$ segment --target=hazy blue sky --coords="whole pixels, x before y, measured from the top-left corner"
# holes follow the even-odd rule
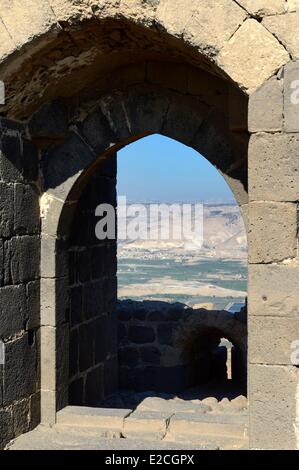
[[[179,201],[212,202],[235,202],[231,191],[220,173],[204,158],[194,150],[166,137],[159,135],[151,135],[127,146],[118,153],[118,183],[117,190],[119,196],[127,196],[128,201],[139,202],[161,201],[168,202]]]

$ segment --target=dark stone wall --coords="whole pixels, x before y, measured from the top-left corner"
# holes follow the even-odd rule
[[[115,308],[117,293],[116,268],[117,264],[116,251],[116,240],[97,240],[95,233],[95,227],[100,218],[95,216],[95,210],[98,204],[108,203],[116,207],[116,155],[110,158],[107,165],[92,176],[81,196],[74,216],[69,247],[70,281],[70,337],[69,360],[69,404],[76,405],[96,406],[101,400],[118,388],[117,341],[117,322]]]
[[[36,148],[26,137],[25,128],[19,124],[0,117],[0,340],[4,345],[4,364],[0,366],[0,449],[4,446],[10,439],[33,428],[39,421],[39,314],[40,236],[38,169],[38,154]]]
[[[226,381],[228,377],[227,360],[227,348],[220,345],[221,338],[225,338],[233,341],[233,382],[240,387],[244,378],[246,382],[246,351],[247,331],[246,320],[237,315],[234,316],[224,311],[210,311],[203,309],[194,310],[181,303],[172,304],[159,301],[145,301],[141,302],[129,300],[117,302],[118,331],[119,345],[118,353],[119,367],[119,388],[133,390],[138,392],[151,390],[156,392],[177,393],[185,390],[190,387],[202,385],[212,381],[217,382]]]
[[[118,301],[117,306],[119,347],[118,351],[119,365],[119,388],[124,389],[131,389],[139,392],[151,390],[159,392],[179,392],[196,384],[188,359],[183,357],[181,348],[176,343],[176,332],[179,322],[188,319],[192,309],[184,309],[183,304],[170,304],[162,302],[137,302],[129,300],[125,301]]]

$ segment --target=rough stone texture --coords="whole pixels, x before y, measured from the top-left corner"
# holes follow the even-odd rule
[[[294,341],[298,340],[299,322],[299,318],[294,318],[278,316],[276,317],[265,316],[261,315],[256,316],[250,315],[249,320],[248,334],[249,342],[248,346],[251,352],[250,359],[252,364],[292,365],[291,355],[293,351],[291,346]]]
[[[123,435],[127,438],[135,439],[142,436],[142,439],[149,440],[162,440],[166,433],[168,422],[171,416],[170,412],[146,411],[141,411],[137,410],[129,416],[125,418]]]
[[[93,429],[92,427],[76,426],[75,430],[69,426],[57,425],[50,427],[41,425],[35,430],[22,436],[9,444],[9,450],[97,450],[116,451],[120,450],[124,451],[137,450],[162,450],[166,451],[171,450],[214,450],[219,449],[219,445],[215,443],[203,445],[186,443],[158,441],[145,441],[141,439],[124,439],[108,431],[106,432],[100,429]]]
[[[266,263],[282,261],[286,259],[295,258],[297,251],[297,204],[287,203],[254,202],[249,204],[249,261],[252,263]]]
[[[6,58],[9,54],[13,52],[15,45],[12,39],[4,25],[2,21],[0,23],[0,55],[1,57]]]
[[[57,423],[70,426],[82,426],[82,425],[114,430],[122,431],[125,417],[131,413],[131,410],[117,409],[95,408],[72,406],[68,406],[57,413]]]
[[[299,1],[297,0],[287,0],[288,11],[290,12],[299,11]]]
[[[277,71],[280,67],[289,61],[289,56],[285,49],[279,43],[260,23],[252,19],[248,19],[243,24],[226,44],[221,51],[219,57],[219,62],[233,79],[240,84],[242,84],[252,92],[261,85]],[[267,61],[263,60],[265,56],[269,57]]]
[[[263,131],[281,131],[283,127],[283,81],[277,79],[277,77],[273,77],[265,82],[263,86],[250,96],[248,114],[248,129],[251,133]],[[266,102],[268,106],[264,106]]]
[[[254,449],[270,449],[281,450],[296,449],[296,439],[294,428],[296,421],[296,404],[298,389],[298,369],[293,367],[260,365],[250,365],[250,381],[249,385],[251,397],[250,414],[250,423],[251,423],[249,436],[250,440],[250,447]]]
[[[176,35],[184,34],[192,44],[196,44],[200,50],[213,55],[222,47],[225,41],[229,39],[246,17],[246,14],[236,3],[229,0],[220,0],[216,2],[212,2],[204,0],[199,3],[189,2],[186,6],[186,1],[178,0],[172,1],[166,0],[162,0],[159,4],[157,12],[157,20],[172,33]],[[176,13],[180,11],[180,16]],[[190,3],[191,8],[188,8]]]
[[[297,295],[297,287],[299,280],[299,271],[298,266],[282,265],[249,265],[249,279],[248,281],[250,294],[249,309],[249,314],[273,317],[280,316],[289,318],[290,325],[292,324],[291,317],[298,317],[299,309]]]
[[[5,364],[0,366],[0,448],[4,447],[8,440],[28,430],[38,418],[38,411],[33,403],[32,397],[37,393],[39,385],[39,233],[39,192],[36,184],[37,176],[37,152],[32,143],[25,139],[25,129],[21,124],[0,118],[0,227],[0,338],[4,343]]]
[[[286,65],[284,71],[284,113],[285,125],[284,123],[285,132],[299,132],[299,61],[293,62]]]
[[[255,16],[260,17],[268,15],[277,15],[281,14],[285,12],[285,0],[238,0],[238,3],[246,9],[250,13]]]
[[[213,358],[215,353],[215,362],[220,363],[216,358],[217,352],[213,351],[219,344],[222,336],[230,339],[235,346],[238,355],[243,365],[239,374],[233,375],[233,380],[241,386],[246,374],[246,325],[225,311],[194,310],[180,303],[172,304],[156,301],[148,301],[140,302],[128,300],[117,302],[117,315],[120,328],[123,332],[119,340],[118,354],[119,368],[119,384],[121,388],[134,390],[138,392],[152,390],[157,392],[174,393],[181,392],[190,387],[205,383],[213,379],[217,381],[217,372],[214,366]],[[215,343],[205,342],[205,334],[213,336],[215,332]],[[223,356],[223,375],[224,380],[226,376],[226,356]]]
[[[248,160],[249,197],[251,201],[299,201],[299,134],[273,134],[260,133],[252,136],[250,140]]]
[[[55,17],[47,1],[41,4],[38,0],[1,0],[1,18],[16,46],[19,47],[31,40],[35,37],[49,31],[55,21]]]
[[[58,21],[72,21],[76,20],[81,19],[81,20],[90,18],[92,15],[92,11],[90,7],[90,0],[82,0],[79,2],[76,0],[47,0]]]
[[[283,15],[264,18],[262,24],[284,45],[286,49],[290,54],[293,59],[299,59],[299,41],[298,34],[294,34],[295,31],[298,31],[299,27],[299,12],[297,13],[291,13]]]
[[[237,438],[243,438],[245,433],[245,427],[246,419],[242,416],[235,416],[231,415],[220,416],[211,414],[195,415],[184,413],[178,413],[170,420],[169,431],[169,438],[174,437],[186,440],[192,435],[196,435],[199,441],[202,436],[217,436]]]

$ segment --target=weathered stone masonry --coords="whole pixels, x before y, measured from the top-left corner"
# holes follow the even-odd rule
[[[238,390],[242,389],[246,394],[247,342],[247,329],[246,312],[233,315],[224,311],[194,310],[181,303],[171,304],[159,301],[150,301],[138,302],[127,300],[118,302],[117,309],[119,343],[118,350],[118,362],[119,384],[120,389],[146,392],[150,391],[176,394],[193,387],[209,383],[223,383],[228,376],[227,363],[227,351],[225,347],[217,348],[223,337],[230,340],[233,344],[232,353],[232,378]]]
[[[0,320],[1,330],[0,338],[4,343],[5,362],[0,371],[0,446],[16,435],[32,429],[40,421],[39,402],[40,377],[39,370],[40,326],[39,285],[40,251],[39,228],[40,224],[38,199],[39,195],[38,180],[37,151],[26,137],[24,127],[1,117],[0,122],[1,135],[0,142],[0,215],[1,219],[0,230]]]
[[[249,348],[248,353],[249,431],[251,448],[299,448],[298,369],[291,362],[291,343],[299,338],[297,209],[299,199],[298,106],[291,103],[291,85],[298,77],[299,43],[298,24],[299,6],[297,0],[223,0],[215,2],[208,0],[113,1],[89,0],[78,2],[71,0],[0,0],[0,77],[6,84],[6,105],[1,107],[0,202],[1,223],[0,234],[0,339],[4,339],[6,360],[2,373],[0,401],[0,446],[4,445],[10,438],[33,427],[39,420],[39,390],[42,398],[41,419],[44,423],[55,422],[57,409],[65,403],[69,363],[69,341],[68,320],[73,318],[66,293],[69,286],[82,288],[83,298],[89,281],[102,282],[103,278],[89,273],[85,282],[69,282],[69,230],[83,189],[95,171],[124,145],[147,134],[158,132],[178,140],[200,151],[221,171],[233,190],[247,223],[249,239]],[[96,370],[104,369],[110,353],[100,363],[94,358],[80,369],[80,339],[71,382],[83,379],[85,397],[88,378]],[[86,310],[82,309],[78,323],[72,327],[71,338],[87,329]],[[73,246],[74,257],[95,248],[87,242],[84,249],[76,239]],[[98,321],[111,314],[104,304]],[[249,118],[247,123],[248,97],[249,101]],[[248,130],[251,135],[248,149]]]

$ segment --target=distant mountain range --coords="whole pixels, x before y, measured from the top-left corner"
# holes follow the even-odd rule
[[[203,231],[203,244],[201,244],[201,237],[195,234],[191,239],[183,240],[120,240],[118,246],[118,258],[133,258],[135,257],[147,259],[156,258],[189,258],[189,263],[194,259],[204,258],[233,259],[245,260],[247,257],[247,240],[246,233],[242,217],[238,206],[233,204],[204,204]],[[149,203],[144,205],[148,207]]]

